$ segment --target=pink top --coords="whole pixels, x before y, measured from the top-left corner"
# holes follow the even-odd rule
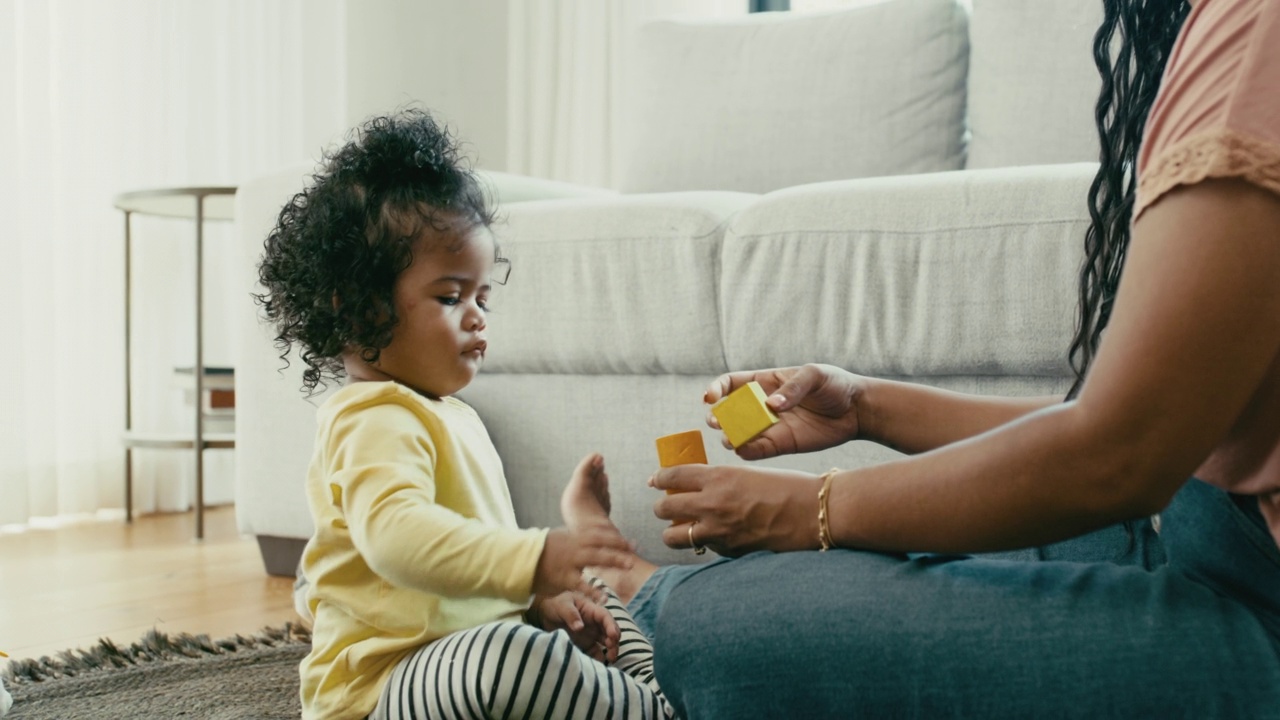
[[[1133,219],[1171,189],[1211,178],[1239,178],[1280,195],[1280,3],[1275,0],[1198,0],[1193,6],[1168,63],[1159,93],[1149,116],[1138,162],[1138,187]],[[1280,546],[1280,361],[1278,357],[1230,432],[1195,475],[1230,492],[1259,496],[1259,506]]]

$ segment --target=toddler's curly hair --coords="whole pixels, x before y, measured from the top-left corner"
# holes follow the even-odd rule
[[[289,351],[296,345],[305,366],[301,388],[308,396],[343,376],[342,353],[352,349],[368,362],[376,362],[398,322],[393,300],[394,281],[412,262],[414,245],[428,227],[442,231],[446,223],[489,227],[495,219],[488,197],[449,131],[438,124],[428,111],[412,108],[369,120],[354,130],[347,144],[326,157],[309,186],[286,203],[266,241],[258,272],[264,292],[253,296],[276,331],[275,345],[287,368]]]

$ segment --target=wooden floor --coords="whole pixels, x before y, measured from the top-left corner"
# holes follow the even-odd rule
[[[35,529],[15,534],[0,534],[0,649],[14,658],[37,657],[66,649],[91,646],[98,638],[107,637],[122,645],[134,642],[152,627],[168,633],[205,633],[214,639],[251,632],[297,618],[292,609],[290,579],[266,576],[254,539],[237,535],[233,506],[207,509],[204,541],[193,541],[193,516],[189,513],[143,516],[129,526],[120,521],[94,521],[52,529]]]

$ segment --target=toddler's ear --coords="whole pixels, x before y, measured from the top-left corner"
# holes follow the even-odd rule
[[[333,310],[337,311],[340,307],[340,300],[337,291],[335,290],[332,296],[332,306]]]

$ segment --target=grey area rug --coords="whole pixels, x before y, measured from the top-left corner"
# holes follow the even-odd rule
[[[219,720],[268,720],[300,717],[298,664],[310,648],[310,634],[300,626],[288,624],[277,628],[267,628],[254,635],[211,641],[208,636],[170,635],[154,631],[126,648],[104,639],[88,650],[63,651],[56,657],[12,661],[3,675],[15,702],[6,720],[116,720],[146,718],[205,718]]]

